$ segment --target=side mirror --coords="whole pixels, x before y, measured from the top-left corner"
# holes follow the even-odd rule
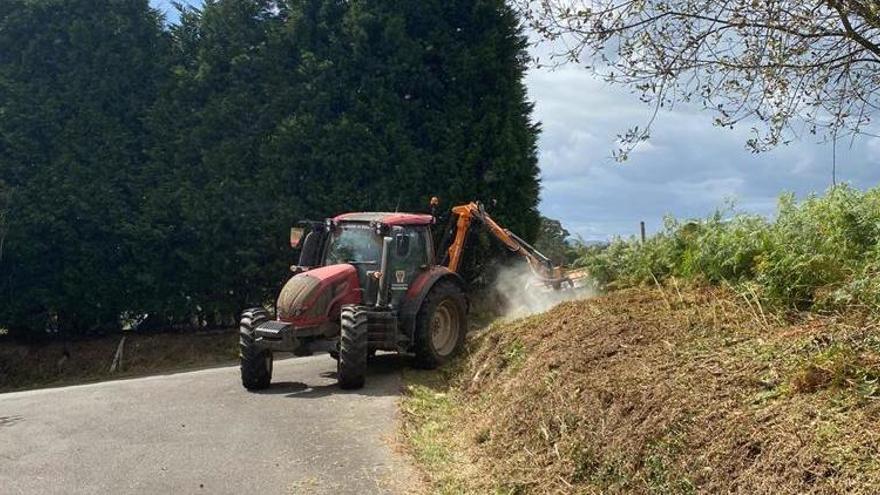
[[[290,244],[293,249],[295,249],[299,247],[304,236],[305,229],[301,227],[292,227],[290,230]]]
[[[395,237],[395,250],[397,257],[404,257],[408,255],[410,248],[410,237],[405,234],[397,234]]]

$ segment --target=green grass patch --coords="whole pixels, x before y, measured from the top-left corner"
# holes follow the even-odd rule
[[[648,444],[648,455],[645,460],[646,482],[648,492],[656,494],[671,494],[690,495],[696,492],[692,483],[686,478],[677,475],[676,470],[671,467],[675,459],[683,453],[686,449],[682,439],[683,431],[673,428],[662,437]]]
[[[859,395],[865,397],[875,397],[879,394],[877,385],[880,374],[876,355],[868,358],[851,344],[833,344],[827,348],[803,358],[798,364],[790,380],[790,387],[793,392],[800,393],[811,393],[826,389],[852,389]]]
[[[452,428],[458,400],[449,384],[456,365],[454,364],[443,369],[434,371],[414,370],[404,370],[405,393],[401,402],[401,409],[403,417],[402,433],[407,446],[423,474],[430,481],[431,493],[445,495],[472,493],[462,473],[462,451],[455,443],[455,436]]]
[[[523,343],[519,339],[515,339],[507,345],[503,355],[504,359],[504,366],[513,371],[516,371],[522,364],[526,357],[526,349]]]

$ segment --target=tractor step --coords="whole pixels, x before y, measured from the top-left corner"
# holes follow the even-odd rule
[[[331,339],[332,343],[323,342],[322,331],[320,327],[295,328],[293,324],[277,320],[271,320],[263,323],[254,328],[255,344],[262,348],[277,352],[290,352],[296,355],[309,355],[313,352],[324,350],[328,348],[335,348],[335,339]]]
[[[401,350],[398,328],[399,330],[399,321],[396,313],[388,311],[368,311],[368,341],[371,348],[388,351],[399,351]]]
[[[258,337],[260,337],[275,340],[281,340],[285,332],[291,331],[293,325],[280,321],[270,320],[258,326],[255,330]]]
[[[294,352],[299,346],[299,341],[293,334],[293,325],[282,321],[270,320],[259,325],[254,330],[257,345],[275,351],[281,351]]]

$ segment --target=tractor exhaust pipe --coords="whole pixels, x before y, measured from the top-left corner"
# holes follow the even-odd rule
[[[380,266],[380,276],[377,297],[377,306],[384,307],[388,304],[388,281],[390,276],[389,269],[390,253],[393,240],[391,237],[384,237],[383,240],[382,250]]]

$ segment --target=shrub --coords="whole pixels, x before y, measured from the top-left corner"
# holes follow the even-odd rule
[[[664,230],[641,243],[634,239],[617,239],[606,248],[586,251],[578,264],[589,268],[599,284],[610,288],[637,285],[674,276],[713,283],[752,284],[767,303],[785,308],[832,310],[843,305],[863,305],[873,309],[880,307],[880,188],[862,192],[847,186],[839,186],[820,196],[813,195],[798,203],[791,194],[781,196],[775,220],[771,221],[761,216],[718,211],[705,219],[685,221],[666,218]]]

